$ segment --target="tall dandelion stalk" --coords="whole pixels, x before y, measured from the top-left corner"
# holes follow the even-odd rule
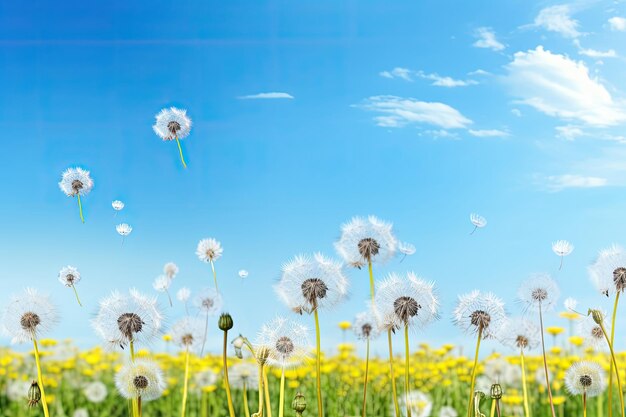
[[[490,293],[482,293],[478,291],[473,291],[467,294],[459,296],[458,302],[453,314],[455,324],[463,331],[467,333],[476,334],[476,345],[472,370],[470,380],[470,388],[467,411],[467,417],[471,417],[473,408],[474,396],[474,390],[476,378],[476,371],[478,363],[481,340],[497,336],[502,331],[502,327],[506,321],[503,302],[497,297]]]
[[[223,366],[224,386],[226,393],[227,397],[228,407],[230,417],[234,417],[235,416],[231,393],[229,381],[228,376],[228,371],[227,352],[228,340],[227,333],[234,325],[232,317],[227,313],[223,313],[220,317],[218,321],[218,325],[219,329],[223,331],[224,335],[223,342]]]
[[[275,287],[276,292],[280,299],[293,311],[300,314],[305,313],[314,315],[316,335],[316,374],[318,417],[324,417],[321,381],[321,349],[319,317],[319,310],[331,307],[343,301],[347,293],[348,283],[341,264],[325,257],[318,252],[311,257],[300,255],[283,265],[281,279]]]
[[[184,356],[184,374],[182,398],[181,411],[181,417],[185,417],[187,404],[188,393],[189,373],[190,352],[194,352],[198,350],[203,340],[203,327],[202,323],[199,319],[186,317],[176,322],[172,327],[171,334],[173,342],[182,349]]]
[[[370,340],[377,337],[379,333],[375,318],[373,316],[369,310],[358,314],[355,319],[353,327],[355,334],[359,340],[365,340],[366,346],[365,371],[364,372],[362,413],[362,417],[366,417],[367,401],[367,394],[369,371],[370,344]]]
[[[94,183],[90,175],[90,172],[78,167],[70,168],[63,172],[61,180],[58,184],[61,190],[69,197],[76,197],[78,204],[80,218],[82,223],[85,223],[83,212],[83,208],[81,200],[81,196],[86,196],[92,190]]]
[[[209,317],[214,316],[222,309],[222,299],[219,293],[214,290],[209,288],[210,289],[203,289],[195,298],[194,303],[204,317],[204,333],[200,353],[201,357],[203,355],[208,335],[208,329]]]

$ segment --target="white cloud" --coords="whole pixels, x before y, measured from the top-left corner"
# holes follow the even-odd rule
[[[553,192],[558,192],[566,189],[575,188],[593,188],[604,187],[608,185],[608,180],[602,177],[586,176],[574,174],[563,174],[565,175],[548,176],[539,178],[538,184]]]
[[[522,116],[522,112],[518,109],[517,108],[513,108],[512,110],[511,108],[511,113],[517,117],[521,117]]]
[[[238,97],[238,99],[293,99],[295,98],[291,95],[287,93],[281,92],[269,92],[267,93],[260,93],[251,95],[247,95]]]
[[[488,76],[492,75],[491,73],[482,69],[478,69],[474,71],[468,73],[468,75],[473,76]]]
[[[474,36],[479,39],[472,45],[479,48],[484,48],[491,49],[495,51],[499,51],[504,49],[505,45],[498,41],[495,33],[491,28],[487,27],[481,27],[475,30]]]
[[[573,44],[579,48],[579,54],[587,56],[594,58],[613,58],[617,57],[616,51],[612,49],[605,51],[600,51],[592,49],[587,49],[582,47],[579,41],[575,39]]]
[[[554,129],[557,131],[557,137],[565,139],[570,141],[574,140],[578,137],[582,136],[585,134],[581,128],[576,126],[570,125],[563,126],[558,126]]]
[[[611,30],[616,31],[626,31],[626,18],[622,17],[618,17],[616,16],[609,19],[608,20]]]
[[[428,74],[423,71],[416,71],[405,68],[397,67],[390,71],[383,71],[378,74],[383,77],[392,79],[397,78],[403,79],[410,82],[414,81],[414,77],[416,77],[433,81],[431,85],[450,88],[455,87],[466,86],[478,84],[478,82],[474,80],[462,80],[453,78],[448,76],[441,76],[435,73]]]
[[[578,30],[579,25],[577,21],[571,18],[571,12],[570,5],[565,4],[547,7],[541,10],[534,21],[534,26],[541,27],[549,31],[558,33],[567,38],[578,38],[581,34]]]
[[[540,46],[533,50],[515,53],[513,61],[506,65],[508,73],[505,79],[510,86],[513,94],[522,102],[550,116],[570,120],[577,120],[593,126],[605,126],[616,125],[626,121],[626,108],[623,102],[616,102],[606,88],[595,78],[591,78],[588,69],[583,62],[578,62],[570,59],[564,55],[554,54]]]
[[[444,129],[463,129],[474,122],[464,116],[457,110],[446,104],[438,102],[427,102],[421,101],[411,98],[406,98],[386,95],[384,96],[373,96],[366,99],[360,104],[354,106],[380,114],[374,118],[378,126],[389,127],[403,127],[409,125],[419,125],[423,124],[435,126]]]
[[[488,129],[476,130],[470,129],[469,132],[472,136],[479,137],[502,137],[511,136],[508,132],[500,130],[494,129]]]
[[[403,79],[407,81],[413,81],[411,75],[413,71],[409,70],[410,69],[399,67],[397,67],[390,71],[382,71],[382,72],[378,74],[384,77],[392,79],[395,78],[399,78]]]

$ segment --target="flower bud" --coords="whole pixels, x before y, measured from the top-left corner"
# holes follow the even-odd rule
[[[600,310],[590,309],[589,308],[589,313],[591,314],[593,319],[596,324],[600,325],[604,324],[603,323],[604,318],[602,313]]]
[[[502,389],[500,384],[493,384],[491,387],[491,392],[490,392],[492,400],[493,399],[501,399],[502,397]]]
[[[232,344],[235,351],[236,356],[240,359],[243,359],[242,348],[244,344],[244,339],[242,335],[241,334],[230,342]]]
[[[292,409],[296,411],[297,412],[299,416],[306,408],[307,404],[304,396],[299,391],[295,396],[293,401],[292,404]]]
[[[38,405],[41,399],[41,391],[37,381],[32,381],[30,388],[29,386],[28,395],[28,406],[30,407],[34,407]]]
[[[233,328],[234,325],[233,320],[230,314],[226,313],[222,313],[219,318],[218,325],[221,331],[227,331]]]
[[[264,346],[260,346],[260,347],[256,349],[256,356],[257,362],[261,365],[265,365],[266,362],[270,354],[270,349]]]

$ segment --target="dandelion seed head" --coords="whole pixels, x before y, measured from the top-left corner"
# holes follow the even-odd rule
[[[89,402],[94,403],[100,403],[104,401],[108,395],[108,391],[107,387],[103,382],[99,381],[93,381],[84,386],[83,393]]]
[[[127,399],[135,399],[141,397],[141,401],[150,401],[159,398],[162,394],[166,386],[162,371],[156,362],[142,358],[124,364],[115,376],[115,384],[120,394]]]
[[[258,389],[258,366],[248,362],[238,362],[230,367],[229,372],[229,380],[232,388],[242,390],[244,389],[244,383],[247,389],[253,391]]]
[[[540,331],[534,323],[524,318],[514,318],[506,321],[502,327],[500,333],[496,336],[501,342],[510,347],[519,350],[527,351],[536,348],[540,342]]]
[[[118,200],[114,200],[111,204],[113,209],[116,211],[121,211],[125,206],[125,205],[122,201]]]
[[[75,267],[71,266],[66,266],[61,269],[58,274],[59,280],[62,284],[68,287],[72,287],[73,286],[80,281],[81,277],[80,273]]]
[[[623,292],[626,287],[626,252],[620,246],[614,245],[611,247],[601,250],[595,262],[588,267],[588,274],[593,284],[600,293],[606,296],[612,295],[618,292]]]
[[[485,386],[480,388],[485,392],[489,392],[493,384],[499,384],[507,386],[517,386],[521,379],[521,373],[519,367],[511,364],[505,358],[500,357],[498,358],[491,358],[485,361],[484,365],[483,374],[487,379]]]
[[[309,358],[310,345],[308,334],[308,329],[304,326],[297,322],[283,317],[276,317],[275,319],[263,325],[255,342],[255,346],[267,348],[269,354],[267,361],[270,366],[275,366],[280,368],[287,367],[294,367],[300,365]]]
[[[11,337],[14,344],[30,341],[34,338],[39,339],[48,332],[58,321],[58,314],[57,309],[48,296],[40,293],[36,290],[28,287],[22,294],[13,296],[4,311],[2,322],[4,326],[4,331]]]
[[[275,291],[281,300],[293,311],[311,313],[316,309],[321,309],[333,307],[344,299],[347,294],[348,286],[348,281],[345,275],[341,264],[316,253],[312,257],[299,255],[283,265],[281,279],[275,287]]]
[[[204,324],[203,320],[196,318],[186,317],[179,320],[171,326],[171,334],[173,342],[183,349],[192,352],[199,352],[202,346],[204,338]]]
[[[73,412],[72,417],[89,417],[89,413],[87,409],[85,408],[78,408]]]
[[[121,223],[121,224],[116,225],[116,230],[119,235],[123,236],[127,236],[131,233],[133,229],[129,224],[125,223]]]
[[[187,115],[185,110],[172,107],[168,109],[162,109],[156,116],[156,121],[153,127],[154,132],[163,140],[167,140],[182,139],[186,137],[190,134],[192,123],[191,119]]]
[[[506,314],[504,308],[504,303],[492,293],[483,293],[476,290],[467,294],[459,296],[456,307],[453,313],[453,318],[456,325],[463,331],[467,333],[472,333],[481,332],[484,339],[489,338],[496,338],[506,322]]]
[[[195,373],[193,377],[195,383],[198,387],[203,388],[211,386],[216,384],[218,380],[218,374],[209,369],[203,371]]]
[[[392,231],[392,224],[381,220],[374,216],[370,216],[366,219],[361,217],[355,217],[349,222],[341,226],[341,237],[335,244],[335,248],[338,253],[346,264],[359,268],[369,262],[385,262],[394,256],[398,247],[398,242]]]
[[[470,215],[470,220],[473,225],[477,228],[482,228],[486,226],[487,225],[487,221],[483,216],[473,213],[471,214]]]
[[[194,301],[195,306],[204,314],[208,314],[209,316],[213,316],[220,312],[223,305],[221,295],[211,288],[206,288],[199,292]]]
[[[196,254],[201,261],[206,262],[213,262],[217,260],[222,256],[223,250],[220,242],[213,238],[201,239],[197,245]]]
[[[191,291],[186,287],[181,287],[177,292],[176,296],[177,300],[183,303],[186,303],[189,299],[191,295]]]
[[[407,409],[410,409],[412,417],[428,417],[431,413],[433,405],[432,401],[428,395],[419,390],[409,391],[408,396],[402,396],[398,398],[400,408],[402,415],[408,415]]]
[[[453,407],[449,406],[442,406],[439,412],[439,417],[458,417],[458,413]]]
[[[179,269],[177,265],[173,262],[169,262],[165,264],[163,268],[163,272],[165,276],[171,280],[175,278],[179,271]]]
[[[165,275],[160,275],[155,279],[153,283],[153,287],[156,291],[161,292],[166,292],[169,288],[171,284],[171,280]]]
[[[523,282],[518,291],[519,300],[529,309],[547,311],[555,307],[559,297],[560,293],[557,283],[551,278],[549,274],[540,273],[538,274],[533,274]]]
[[[352,327],[354,331],[357,338],[361,340],[372,340],[376,338],[379,334],[379,327],[375,317],[370,311],[366,311],[360,313],[356,315],[353,326]]]
[[[587,397],[594,397],[602,393],[605,389],[605,373],[601,366],[597,363],[592,361],[582,361],[574,363],[566,372],[565,377],[565,385],[568,392],[573,395],[581,395],[586,393]]]
[[[414,273],[410,272],[404,275],[392,273],[378,284],[372,309],[378,323],[378,329],[390,329],[407,327],[420,330],[424,328],[434,321],[438,319],[439,302],[434,291],[434,284],[423,280]]]
[[[552,243],[552,249],[555,254],[562,257],[566,256],[572,253],[574,249],[574,246],[569,242],[565,240],[559,240],[557,241]]]
[[[238,274],[240,278],[244,279],[248,277],[249,274],[247,270],[242,270],[244,269],[240,270],[239,270]]]
[[[87,195],[92,189],[94,184],[89,172],[79,167],[69,168],[63,172],[61,180],[58,184],[61,190],[68,196],[73,197],[78,195],[83,196]]]

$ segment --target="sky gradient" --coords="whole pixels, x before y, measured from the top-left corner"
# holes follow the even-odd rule
[[[450,322],[457,295],[475,289],[490,290],[501,296],[514,316],[522,311],[515,302],[518,285],[532,272],[551,272],[561,285],[563,296],[575,296],[583,306],[610,308],[609,302],[595,293],[585,270],[601,248],[625,241],[626,80],[622,77],[626,52],[626,5],[623,1],[539,2],[370,2],[324,1],[233,1],[147,2],[2,2],[0,10],[0,126],[5,139],[0,170],[4,179],[0,252],[0,306],[27,285],[51,294],[63,317],[51,336],[74,339],[84,347],[99,343],[89,324],[100,299],[114,289],[136,288],[149,293],[165,262],[175,261],[181,269],[172,291],[186,285],[194,291],[213,284],[209,265],[199,262],[194,251],[198,240],[209,236],[221,240],[225,253],[216,266],[221,289],[238,331],[252,338],[261,324],[278,314],[289,314],[272,292],[282,264],[297,254],[319,251],[332,256],[341,225],[353,216],[373,214],[393,222],[399,239],[415,244],[417,254],[375,268],[376,276],[412,270],[436,283],[442,304],[442,319],[426,331],[414,335],[413,342],[471,344]],[[323,346],[331,347],[342,339],[336,324],[363,310],[369,293],[367,271],[350,270],[350,299],[331,312],[322,312]],[[174,142],[163,142],[151,131],[155,113],[169,105],[186,109],[194,124],[190,136],[182,142],[189,168],[183,171]],[[65,196],[56,186],[64,169],[77,165],[90,170],[96,186],[84,201],[86,224],[80,224],[75,200]],[[84,277],[78,287],[85,306],[78,308],[71,292],[57,281],[58,269],[69,264],[78,267]],[[561,271],[550,243],[565,238],[576,246]],[[488,225],[470,237],[472,211],[487,217]],[[170,324],[184,313],[180,304],[170,309],[164,296],[159,297]],[[123,245],[113,226],[124,220],[135,229]],[[121,198],[127,207],[115,217],[110,202]],[[251,273],[244,281],[236,273],[242,267]],[[384,355],[384,346],[377,343],[375,350]],[[548,322],[566,324],[551,315]],[[301,320],[312,327],[311,316]]]

